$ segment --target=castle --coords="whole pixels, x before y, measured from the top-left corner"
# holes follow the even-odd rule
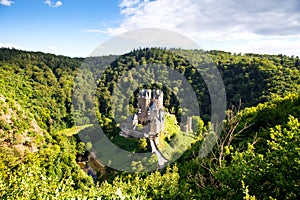
[[[144,138],[148,138],[151,146],[152,152],[156,154],[158,159],[159,170],[165,166],[168,161],[163,155],[158,148],[157,145],[159,143],[159,139],[158,134],[164,131],[164,116],[163,97],[163,93],[161,90],[157,90],[143,89],[139,93],[137,109],[137,113],[132,116],[128,117],[126,122],[121,125],[121,130],[120,135],[126,137]],[[141,124],[142,128],[140,131],[137,127]]]
[[[139,92],[138,102],[138,106],[137,104],[138,109],[137,113],[127,119],[127,122],[121,126],[122,130],[120,134],[126,137],[135,137],[139,138],[144,137],[156,137],[159,133],[164,131],[164,117],[163,96],[163,92],[160,90],[156,90],[144,89]],[[143,128],[141,131],[137,131],[136,128],[139,124],[143,126]]]
[[[151,146],[152,152],[156,154],[158,158],[159,169],[161,169],[165,166],[168,161],[163,155],[160,151],[157,146],[159,143],[159,134],[164,131],[164,118],[165,116],[163,102],[163,91],[159,90],[142,89],[139,93],[137,107],[137,111],[134,115],[127,118],[127,121],[121,124],[121,130],[120,135],[125,137],[144,138],[148,138]],[[192,127],[192,118],[188,117],[186,123],[182,123],[180,124],[183,131],[185,131],[187,135]]]

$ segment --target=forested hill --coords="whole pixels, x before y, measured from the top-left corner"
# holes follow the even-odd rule
[[[222,76],[226,89],[227,98],[229,102],[237,103],[240,100],[245,103],[245,107],[256,105],[258,103],[267,101],[271,99],[273,94],[276,95],[283,96],[291,92],[299,92],[299,78],[300,62],[299,57],[280,55],[282,54],[276,55],[244,54],[232,54],[228,52],[218,51],[209,51],[207,55],[210,57],[217,66]],[[179,50],[180,54],[188,56],[196,60],[201,60],[201,54],[197,51]]]
[[[298,57],[280,55],[234,54],[228,52],[218,51],[146,49],[139,49],[121,56],[96,57],[97,64],[114,60],[107,68],[103,76],[97,77],[98,85],[96,93],[100,124],[109,131],[111,138],[117,138],[118,126],[114,123],[110,100],[113,88],[126,71],[139,66],[154,63],[170,67],[176,70],[189,81],[196,93],[199,102],[201,117],[205,123],[199,125],[197,134],[192,135],[197,140],[181,158],[162,172],[131,174],[112,172],[109,179],[99,172],[98,179],[94,180],[83,171],[75,161],[87,155],[88,145],[81,142],[73,130],[79,130],[83,127],[74,127],[72,97],[75,77],[85,58],[73,58],[38,52],[30,52],[13,49],[0,48],[0,199],[62,199],[91,197],[131,199],[236,199],[248,198],[271,199],[297,199],[300,195],[299,159],[300,101],[300,61]],[[211,59],[215,63],[223,79],[226,91],[228,111],[221,137],[218,144],[207,157],[200,159],[199,150],[206,136],[213,133],[210,124],[210,98],[205,84],[200,75],[194,68],[195,64],[204,63]],[[164,92],[164,104],[168,112],[178,117],[182,112],[174,91],[159,84],[149,84],[138,87],[161,88]],[[143,149],[144,141],[133,141],[137,149]],[[134,110],[134,99],[130,99],[130,109]],[[122,140],[124,149],[128,145]],[[95,99],[85,99],[89,101],[95,101]],[[237,109],[241,103],[241,110]]]
[[[64,128],[68,126],[72,126],[71,107],[71,93],[73,86],[73,82],[75,74],[75,70],[79,67],[83,59],[78,59],[61,56],[57,56],[50,54],[46,54],[39,52],[28,52],[12,49],[0,49],[1,80],[0,89],[2,95],[13,99],[19,103],[24,109],[27,109],[34,114],[36,119],[41,127],[49,131]]]
[[[205,84],[198,73],[196,76],[191,68],[193,64],[203,61],[207,62],[211,58],[218,68],[223,79],[226,91],[228,106],[232,104],[237,105],[241,101],[244,107],[254,106],[261,102],[265,102],[276,96],[284,96],[290,93],[296,93],[300,90],[299,77],[300,61],[298,57],[290,57],[282,55],[234,54],[221,51],[209,51],[205,53],[198,50],[179,50],[167,51],[159,49],[145,49],[134,51],[118,58],[116,61],[111,64],[111,70],[107,70],[106,87],[101,90],[112,92],[112,87],[124,73],[127,70],[140,65],[152,63],[156,63],[172,67],[174,68],[186,77],[194,87],[200,103],[201,113],[202,117],[205,121],[209,121],[210,103],[209,95]],[[71,107],[71,97],[73,86],[73,82],[76,71],[84,60],[83,58],[72,58],[50,54],[46,54],[39,52],[29,52],[12,49],[1,48],[0,50],[1,80],[0,90],[3,95],[15,99],[23,107],[31,110],[39,124],[50,132],[50,129],[57,130],[72,126]],[[170,99],[165,99],[165,103],[170,109],[179,105],[170,105]],[[108,108],[100,108],[101,111],[108,112]],[[104,99],[110,99],[106,92]],[[97,62],[101,63],[101,57]]]
[[[159,49],[144,49],[134,51],[117,58],[106,71],[106,77],[100,85],[100,104],[107,105],[100,107],[100,112],[109,115],[110,108],[109,104],[110,94],[112,94],[114,86],[128,70],[142,65],[155,63],[160,65],[167,66],[177,71],[189,81],[197,95],[200,109],[201,118],[206,122],[210,120],[210,95],[203,79],[200,73],[194,67],[200,65],[200,71],[201,73],[201,65],[205,66],[210,64],[210,62],[214,62],[221,74],[225,86],[228,106],[235,105],[242,103],[242,107],[254,106],[260,103],[266,102],[275,97],[283,97],[290,93],[297,93],[300,89],[299,79],[300,75],[299,70],[299,58],[290,57],[281,55],[235,54],[219,51],[212,51],[204,52],[200,50],[177,50],[167,51]],[[164,99],[164,104],[170,111],[174,110],[175,115],[179,114],[178,103],[172,94],[173,91],[163,88],[160,84],[154,87],[162,89],[166,96]],[[152,73],[150,69],[144,73]],[[161,72],[161,74],[169,74],[166,72]],[[179,90],[184,89],[179,86]]]

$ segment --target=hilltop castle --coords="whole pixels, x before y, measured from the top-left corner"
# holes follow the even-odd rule
[[[163,92],[160,90],[156,90],[144,89],[139,92],[137,109],[137,113],[130,117],[128,117],[127,121],[121,125],[121,130],[120,135],[126,137],[144,138],[148,138],[150,142],[152,153],[156,153],[158,160],[159,169],[161,169],[167,164],[167,160],[160,151],[157,146],[159,139],[158,134],[164,131],[164,117],[163,96]],[[142,129],[138,130],[137,125],[142,125]]]
[[[160,90],[156,90],[144,89],[140,91],[138,99],[138,106],[137,104],[138,109],[137,113],[132,116],[128,118],[126,124],[123,124],[121,129],[122,129],[121,135],[125,136],[138,137],[138,138],[143,137],[156,137],[159,133],[164,131],[164,117],[163,96],[163,92]],[[143,125],[143,131],[137,131],[136,128],[138,124]]]
[[[127,118],[127,121],[121,124],[121,130],[120,135],[125,137],[144,138],[148,138],[151,146],[152,152],[156,154],[158,158],[159,169],[162,169],[168,161],[163,155],[160,151],[157,146],[159,143],[159,134],[164,131],[164,118],[165,116],[163,102],[163,91],[159,90],[142,89],[139,93],[137,107],[137,111],[134,115]],[[186,123],[181,123],[181,128],[187,133],[191,131],[192,123],[192,118],[188,117]]]

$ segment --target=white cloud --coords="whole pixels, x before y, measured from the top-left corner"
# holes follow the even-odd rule
[[[55,8],[59,7],[63,5],[62,1],[56,1],[55,3],[51,0],[46,0],[44,1],[45,3],[46,4],[50,7]]]
[[[254,34],[261,35],[287,35],[300,33],[300,11],[299,13],[300,3],[296,0],[288,0],[284,1],[276,0],[269,0],[268,3],[258,0],[246,0],[242,2],[235,0],[188,0],[184,1],[180,0],[159,0],[153,1],[131,0],[123,0],[120,4],[121,14],[124,15],[124,19],[118,27],[108,29],[109,32],[113,34],[136,28],[144,28],[148,27],[159,28],[165,28],[189,33],[204,38],[215,38],[219,35],[219,39],[238,37],[240,33],[242,38],[246,35]]]
[[[247,41],[252,41],[261,42],[261,46],[274,44],[271,42],[262,42],[271,37],[277,37],[276,41],[286,41],[292,36],[296,39],[293,43],[300,45],[300,40],[298,36],[300,36],[300,4],[299,0],[271,0],[267,1],[255,0],[246,0],[242,1],[236,0],[176,0],[122,0],[119,5],[121,14],[124,18],[122,22],[116,27],[109,27],[104,31],[112,36],[129,30],[143,28],[161,28],[176,31],[192,38],[199,42],[204,41],[221,42],[228,41],[232,43],[243,40],[246,46]],[[275,43],[281,45],[288,49],[290,45],[283,45],[283,42]],[[300,54],[299,48],[296,53]],[[253,47],[251,50],[258,49]],[[275,48],[280,50],[282,48]]]
[[[11,6],[14,2],[10,0],[0,0],[0,4],[6,6]]]
[[[298,36],[289,38],[280,36],[276,37],[262,37],[257,39],[251,40],[240,40],[234,43],[229,43],[225,41],[223,42],[217,42],[219,43],[213,45],[214,49],[216,49],[228,51],[238,53],[249,53],[270,54],[280,54],[300,56],[300,44],[299,46],[300,37]]]
[[[149,0],[123,0],[119,5],[119,6],[121,9],[121,14],[129,16],[129,15],[133,15],[134,14],[140,9],[148,3],[149,3]]]

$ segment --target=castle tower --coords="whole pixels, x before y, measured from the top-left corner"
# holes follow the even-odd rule
[[[148,116],[148,120],[150,124],[150,129],[149,136],[155,136],[155,135],[157,132],[157,118],[156,120],[158,109],[157,111],[157,106],[155,102],[153,102],[151,106],[149,108],[149,113],[150,115]]]
[[[137,112],[138,119],[138,123],[140,123],[144,125],[150,125],[151,132],[155,133],[155,134],[163,131],[164,129],[164,125],[163,120],[164,122],[163,101],[163,92],[160,90],[156,90],[144,89],[140,91],[138,99],[138,114]]]
[[[189,132],[193,131],[192,128],[192,117],[187,117],[187,126],[186,124],[187,128],[188,133]]]
[[[153,90],[152,95],[152,101],[156,103],[158,109],[162,109],[163,107],[163,93],[162,91],[157,89],[158,90]]]
[[[144,124],[147,122],[148,110],[148,108],[150,105],[152,97],[151,90],[145,89],[143,89],[140,93],[138,99],[138,118],[141,123]]]
[[[163,92],[160,90],[156,91],[159,93],[158,100],[158,104],[160,109],[163,109]]]

